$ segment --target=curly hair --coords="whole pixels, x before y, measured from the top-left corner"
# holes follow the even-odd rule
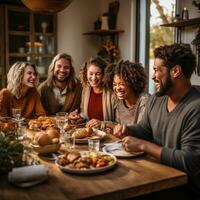
[[[176,44],[160,46],[154,50],[154,56],[155,58],[159,58],[163,60],[166,67],[170,69],[174,67],[176,65],[180,65],[182,69],[182,71],[185,76],[185,77],[190,78],[195,69],[196,65],[196,60],[195,56],[192,51],[189,45],[183,44],[178,44],[174,43]]]
[[[147,77],[143,67],[140,63],[133,63],[127,60],[128,61],[124,61],[122,60],[116,64],[115,63],[111,64],[107,67],[105,71],[104,82],[109,89],[112,89],[113,87],[113,80],[115,75],[119,75],[123,80],[127,82],[134,93],[134,94],[139,95],[145,90],[147,82]]]
[[[87,71],[89,66],[93,65],[99,67],[101,69],[102,73],[102,77],[104,77],[105,71],[106,65],[107,67],[107,62],[105,61],[100,57],[92,57],[82,65],[80,70],[80,74],[79,74],[82,85],[85,86],[88,84],[87,75]],[[103,81],[102,84],[104,85]]]
[[[22,94],[23,80],[25,68],[28,66],[32,66],[34,68],[36,75],[36,80],[35,85],[37,86],[39,82],[38,74],[37,70],[36,65],[28,62],[19,61],[15,63],[11,66],[11,67],[7,75],[7,87],[14,96],[19,99],[20,98],[21,98],[23,94]]]
[[[69,90],[73,90],[77,81],[76,80],[75,76],[75,72],[74,68],[72,64],[72,57],[69,55],[65,53],[59,53],[61,54],[57,54],[53,59],[50,65],[49,65],[47,81],[47,84],[50,85],[53,83],[54,77],[54,69],[56,61],[57,61],[63,58],[64,59],[68,60],[70,64],[70,73],[68,79],[67,77],[67,82],[68,88]]]

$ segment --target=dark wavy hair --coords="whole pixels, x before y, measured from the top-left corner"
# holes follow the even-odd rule
[[[182,71],[185,76],[185,77],[190,78],[195,69],[196,65],[196,60],[195,56],[192,51],[190,47],[190,45],[182,44],[178,44],[174,43],[176,44],[160,46],[154,50],[154,54],[155,58],[159,58],[163,60],[166,67],[170,69],[174,67],[176,65],[180,65],[182,69]]]
[[[107,67],[107,62],[105,61],[100,57],[92,57],[82,65],[80,71],[80,79],[83,86],[86,86],[88,83],[87,77],[87,73],[88,67],[92,65],[96,66],[100,68],[102,72],[102,77],[104,77],[105,71],[106,65]],[[103,82],[102,83],[104,86]]]
[[[122,79],[128,83],[130,87],[136,95],[140,95],[145,90],[147,82],[147,77],[143,67],[140,63],[134,63],[127,60],[128,61],[123,61],[122,59],[119,63],[115,64],[116,63],[111,64],[107,67],[105,71],[105,75],[103,80],[106,85],[107,88],[112,89],[113,87],[113,81],[114,75],[119,75]]]

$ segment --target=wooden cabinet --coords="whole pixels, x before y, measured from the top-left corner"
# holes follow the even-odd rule
[[[56,53],[57,49],[57,26],[56,24],[57,18],[56,14],[38,13],[34,13],[24,7],[16,6],[5,5],[3,6],[5,26],[4,24],[5,44],[4,52],[5,62],[4,71],[4,75],[6,75],[11,65],[17,61],[28,61],[34,63],[38,66],[38,71],[41,78],[46,76],[49,65]],[[5,81],[1,83],[4,87],[6,85]]]
[[[179,20],[179,21],[166,24],[162,24],[161,26],[168,27],[175,27],[177,29],[176,40],[177,43],[181,43],[182,41],[182,34],[184,30],[185,27],[200,27],[200,18],[191,18],[193,19],[183,20]]]

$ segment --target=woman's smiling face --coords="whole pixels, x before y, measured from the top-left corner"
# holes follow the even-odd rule
[[[24,70],[23,83],[25,85],[29,87],[35,87],[37,75],[34,68],[30,65],[27,65]]]
[[[116,74],[115,76],[114,74],[113,83],[113,90],[117,96],[119,100],[120,99],[123,100],[123,99],[127,99],[129,98],[131,93],[133,93],[133,92],[130,87],[129,85],[120,75]]]
[[[96,87],[101,87],[102,83],[103,74],[101,68],[98,67],[94,65],[90,65],[87,70],[87,78],[88,82],[90,85],[90,86],[95,88]]]

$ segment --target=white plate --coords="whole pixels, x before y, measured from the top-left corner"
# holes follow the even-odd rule
[[[31,187],[40,183],[44,182],[47,178],[48,177],[43,177],[42,179],[34,180],[36,181],[26,182],[13,182],[11,183],[19,187]]]
[[[102,152],[98,152],[98,154],[104,155],[108,155],[112,157],[113,161],[114,162],[110,165],[103,167],[88,169],[78,169],[70,168],[66,166],[64,167],[58,164],[58,160],[59,156],[55,162],[56,165],[63,171],[68,173],[81,174],[91,174],[103,172],[108,170],[112,168],[116,165],[117,161],[117,158],[113,155],[108,153]],[[81,156],[83,157],[87,155],[88,153],[88,151],[80,151]]]
[[[144,152],[129,152],[125,151],[122,145],[122,143],[108,143],[110,144],[105,144],[105,145],[102,149],[103,152],[109,153],[115,155],[115,156],[120,158],[120,157],[122,158],[133,157],[144,154]]]
[[[97,134],[95,135],[99,136],[100,141],[101,140],[105,138],[106,137],[106,133],[103,131],[96,129],[93,128],[93,131]],[[92,138],[90,137],[86,137],[88,138],[79,139],[75,139],[75,143],[80,144],[87,144],[88,143],[88,139]]]

